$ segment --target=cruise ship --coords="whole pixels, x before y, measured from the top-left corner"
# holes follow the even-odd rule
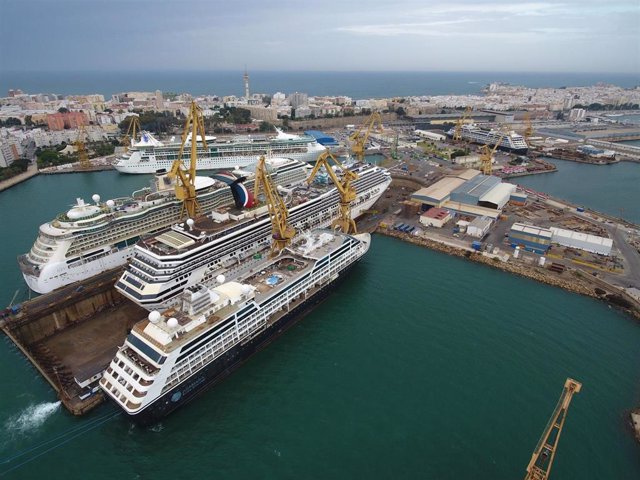
[[[30,289],[38,293],[46,293],[71,283],[89,278],[104,271],[124,265],[132,253],[134,245],[142,235],[153,233],[167,228],[180,220],[182,204],[175,196],[175,182],[164,172],[159,172],[153,177],[150,187],[136,191],[129,197],[116,198],[102,203],[98,195],[93,196],[93,204],[85,203],[84,199],[78,199],[72,208],[39,227],[39,234],[30,251],[18,257],[18,263],[24,278]],[[199,203],[203,212],[208,213],[219,207],[232,204],[245,208],[250,202],[250,190],[253,186],[255,172],[247,167],[230,173],[221,172],[211,177],[197,177],[196,182]],[[269,158],[267,163],[276,184],[281,186],[290,187],[305,181],[309,172],[309,167],[306,163],[284,158]]]
[[[207,147],[205,151],[201,142],[197,152],[197,170],[222,170],[248,166],[257,162],[261,156],[269,156],[289,158],[305,162],[312,162],[326,149],[312,137],[288,134],[278,130],[277,136],[269,139],[265,137],[256,138],[246,137],[235,137],[228,141],[220,142],[214,137],[206,137]],[[118,158],[114,166],[121,173],[136,174],[153,173],[160,169],[170,170],[173,162],[177,160],[181,142],[173,142],[164,144],[155,138],[148,132],[143,132],[140,141],[133,144],[129,150]],[[187,167],[190,160],[188,155],[182,159]],[[191,140],[188,136],[185,150],[190,144]]]
[[[469,125],[463,125],[461,129],[461,135],[464,140],[474,143],[485,145],[494,146],[503,134],[502,132],[493,129],[489,130],[481,128],[474,124]],[[523,136],[512,131],[507,135],[504,136],[498,148],[502,150],[513,152],[517,154],[526,154],[528,150],[528,146]],[[447,133],[448,136],[453,137],[456,128],[452,128]]]
[[[134,326],[101,378],[100,387],[136,424],[151,425],[226,377],[252,355],[266,346],[303,316],[308,309],[325,297],[368,250],[370,245],[370,234],[349,235],[327,230],[314,230],[294,238],[292,244],[275,257],[270,258],[268,246],[239,264],[233,275],[219,275],[214,286],[194,284],[184,290],[175,306],[162,312],[154,311]]]
[[[174,225],[170,230],[157,235],[141,239],[135,247],[133,254],[123,274],[116,283],[116,288],[124,295],[148,310],[158,310],[172,306],[186,288],[196,284],[212,285],[219,274],[228,275],[238,269],[243,260],[257,254],[270,242],[272,229],[266,206],[257,209],[240,211],[224,209],[214,210],[209,218],[198,220],[207,224],[190,229],[186,224]],[[289,223],[299,231],[328,227],[338,216],[339,193],[333,185],[298,186],[285,192],[289,210]],[[358,195],[351,205],[352,218],[356,218],[373,205],[392,182],[387,170],[374,165],[358,163],[348,167],[357,173],[358,179],[352,183]]]

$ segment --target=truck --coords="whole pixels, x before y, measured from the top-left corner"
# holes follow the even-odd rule
[[[473,241],[471,245],[474,250],[479,251],[481,250],[482,245],[480,241]]]

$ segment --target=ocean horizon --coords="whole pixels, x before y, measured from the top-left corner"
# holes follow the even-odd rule
[[[630,88],[640,85],[640,77],[634,73],[510,72],[436,72],[414,71],[249,71],[251,92],[271,94],[279,91],[284,93],[303,92],[313,95],[345,95],[355,99],[400,96],[443,95],[468,95],[479,94],[484,86],[494,82],[501,82],[535,88],[557,88],[577,86],[587,86],[604,83]],[[124,71],[7,71],[0,73],[0,94],[4,95],[10,89],[20,89],[26,93],[53,93],[65,95],[98,93],[109,99],[115,93],[130,91],[149,91],[160,90],[164,92],[189,93],[196,95],[243,95],[243,70],[208,71],[204,70],[176,71],[168,70],[146,71]]]

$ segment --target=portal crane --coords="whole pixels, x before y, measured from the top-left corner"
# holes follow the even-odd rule
[[[296,230],[288,224],[288,211],[284,202],[278,193],[277,188],[266,168],[265,157],[261,156],[256,167],[256,175],[254,185],[254,195],[257,200],[261,187],[264,191],[272,226],[272,235],[273,241],[271,247],[271,255],[275,256],[288,246],[296,234]]]
[[[129,147],[131,147],[133,143],[136,139],[136,135],[140,130],[139,116],[134,115],[130,117],[130,119],[127,131],[121,140],[121,144],[125,147],[125,151],[128,151]]]
[[[533,125],[532,127],[531,117],[529,112],[528,111],[525,115],[525,128],[524,133],[525,141],[528,145],[530,139],[534,132]]]
[[[354,221],[351,216],[351,204],[356,197],[356,189],[351,183],[358,179],[357,173],[343,166],[335,156],[329,150],[320,154],[317,159],[313,169],[306,181],[310,185],[322,166],[324,166],[331,179],[336,186],[340,195],[339,212],[339,217],[332,222],[332,227],[340,229],[343,233],[352,234],[357,233],[357,229]],[[342,170],[342,179],[338,178],[329,162],[329,158]]]
[[[480,159],[481,165],[481,170],[484,175],[491,175],[492,171],[492,160],[495,153],[502,141],[506,135],[506,133],[501,133],[498,139],[492,148],[488,144],[482,145],[480,149],[481,151]]]
[[[453,139],[456,143],[462,140],[462,127],[466,122],[472,110],[471,106],[467,106],[462,116],[456,121],[456,125],[454,130]]]
[[[91,164],[89,160],[88,153],[86,148],[85,141],[86,132],[83,125],[81,125],[78,130],[78,135],[75,142],[76,152],[78,156],[79,164],[79,169],[86,170],[90,168]]]
[[[534,451],[531,459],[528,465],[525,480],[548,480],[551,469],[570,403],[574,394],[579,393],[583,384],[570,378],[567,378],[562,393],[551,417]]]
[[[168,175],[176,180],[175,190],[177,198],[183,202],[183,206],[181,212],[181,219],[187,213],[188,218],[194,219],[200,210],[197,198],[195,183],[197,159],[197,139],[199,134],[204,149],[207,150],[202,112],[194,100],[192,101],[189,113],[187,117],[179,151],[177,159],[173,162],[172,167]],[[184,147],[188,138],[191,128],[191,143],[189,168],[187,168],[182,159]]]
[[[377,127],[378,132],[383,133],[382,118],[379,112],[373,112],[365,124],[363,125],[350,136],[352,153],[355,155],[358,161],[363,161],[364,159],[365,146],[368,139],[375,127]]]

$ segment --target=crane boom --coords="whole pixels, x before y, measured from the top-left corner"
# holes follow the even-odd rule
[[[79,169],[84,170],[88,169],[91,165],[85,143],[85,139],[86,133],[84,125],[80,125],[77,138],[75,142],[76,150],[79,162]]]
[[[132,145],[136,138],[136,134],[140,131],[140,125],[138,116],[135,115],[130,117],[129,125],[126,133],[122,138],[121,142],[127,152],[129,148]]]
[[[527,473],[524,480],[547,480],[549,476],[566,417],[568,409],[574,394],[579,393],[583,384],[567,377],[562,393],[551,417],[534,451],[531,459],[527,467]]]
[[[176,197],[183,202],[181,214],[182,219],[186,211],[188,218],[195,218],[200,209],[198,204],[195,183],[197,160],[197,139],[199,134],[201,138],[205,150],[207,148],[202,113],[195,101],[192,101],[191,107],[185,123],[185,127],[182,136],[182,140],[177,159],[173,163],[169,176],[176,178],[176,186],[175,184]],[[191,128],[191,143],[189,168],[187,169],[182,159],[185,144],[188,138]]]
[[[261,155],[256,168],[256,176],[254,186],[254,195],[257,199],[261,188],[265,191],[264,192],[272,225],[272,235],[273,241],[271,247],[271,255],[275,256],[281,251],[289,245],[296,234],[296,230],[288,224],[288,210],[267,170],[265,162],[265,157]]]
[[[501,132],[497,140],[491,149],[487,143],[481,147],[481,154],[480,158],[481,162],[481,170],[483,174],[487,175],[491,175],[492,171],[492,159],[496,151],[502,142],[507,133]]]
[[[456,142],[462,140],[462,127],[466,122],[472,110],[471,106],[467,106],[462,116],[457,120],[453,136],[453,140]]]
[[[373,130],[377,126],[379,132],[383,132],[382,118],[379,112],[372,112],[367,122],[349,137],[352,143],[351,148],[358,161],[364,161],[364,156],[365,146],[368,139]]]
[[[358,179],[358,174],[343,166],[341,162],[329,151],[325,151],[319,155],[310,175],[306,180],[309,185],[323,166],[338,190],[340,196],[339,217],[332,223],[332,227],[338,228],[344,233],[357,233],[357,229],[354,221],[351,216],[351,204],[356,197],[357,193],[352,183]],[[340,168],[342,172],[342,178],[338,178],[331,165],[328,160],[332,160],[336,166]]]

